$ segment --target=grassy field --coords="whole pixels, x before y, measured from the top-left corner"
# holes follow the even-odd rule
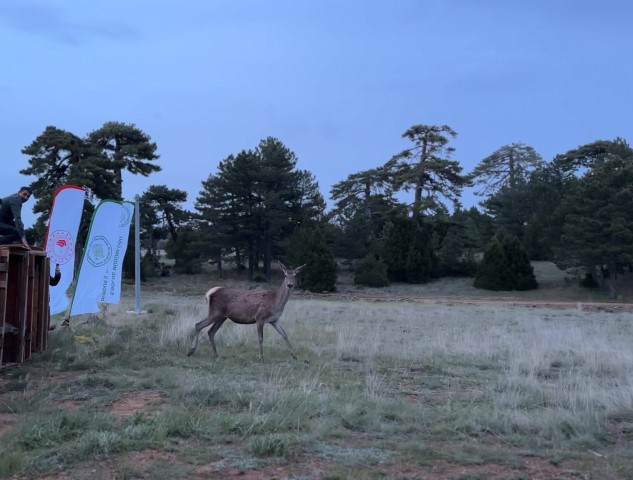
[[[560,295],[553,294],[556,277],[544,296],[578,302],[575,308],[545,308],[494,303],[464,304],[445,300],[470,296],[465,284],[447,283],[363,293],[444,298],[435,302],[354,300],[293,295],[281,320],[300,359],[293,362],[281,337],[270,327],[265,328],[264,351],[267,363],[259,364],[256,327],[226,323],[215,337],[220,358],[213,362],[206,334],[194,356],[187,357],[189,331],[206,314],[203,295],[211,279],[203,276],[160,279],[144,287],[143,314],[133,314],[132,287],[126,286],[123,302],[95,316],[72,317],[72,328],[52,332],[49,350],[21,366],[0,369],[0,474],[1,478],[98,479],[201,479],[205,478],[280,479],[619,479],[633,478],[633,315],[625,311],[607,312],[584,309],[587,293],[559,284]],[[537,298],[513,293],[489,298]],[[352,292],[349,286],[341,285],[341,293]]]

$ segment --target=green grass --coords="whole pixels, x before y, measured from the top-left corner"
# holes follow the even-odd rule
[[[133,301],[128,297],[98,317],[72,318],[73,328],[52,332],[48,350],[18,368],[1,370],[0,413],[17,421],[0,438],[0,477],[34,477],[61,474],[78,478],[96,468],[115,478],[179,478],[255,470],[266,476],[294,478],[403,478],[446,469],[446,478],[486,478],[481,469],[490,466],[503,470],[507,478],[531,478],[527,458],[537,457],[563,476],[568,469],[599,478],[625,478],[633,473],[633,461],[626,453],[633,445],[633,378],[631,374],[633,330],[630,314],[512,307],[325,300],[292,297],[281,320],[300,359],[293,362],[281,337],[267,326],[264,341],[266,363],[259,364],[256,327],[226,323],[215,337],[220,358],[214,362],[205,333],[195,354],[188,358],[188,336],[193,324],[205,316],[204,300],[161,292],[145,299],[152,312],[142,315],[127,313]],[[160,402],[137,405],[123,416],[117,408],[140,392],[159,394]]]

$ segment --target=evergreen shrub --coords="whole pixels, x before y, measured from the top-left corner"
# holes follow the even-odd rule
[[[477,271],[474,283],[475,287],[489,290],[504,291],[537,289],[538,287],[531,263],[526,250],[516,236],[502,230],[497,233],[486,251]]]
[[[359,263],[354,272],[354,284],[377,288],[384,287],[389,285],[388,269],[384,261],[373,254],[367,254]]]

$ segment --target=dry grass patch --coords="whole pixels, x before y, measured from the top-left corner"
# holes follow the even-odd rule
[[[560,310],[489,304],[348,301],[293,295],[281,321],[301,361],[293,362],[281,337],[271,328],[265,327],[266,364],[258,363],[256,327],[226,323],[216,337],[220,358],[214,362],[206,335],[195,355],[187,357],[189,337],[195,323],[207,316],[204,296],[188,296],[161,291],[145,295],[142,315],[132,314],[133,300],[128,292],[122,304],[73,324],[72,331],[57,331],[52,334],[50,351],[30,362],[28,375],[21,373],[0,386],[8,399],[0,414],[16,416],[17,443],[0,438],[0,475],[46,476],[53,473],[78,478],[89,466],[111,461],[104,470],[124,478],[221,478],[239,475],[243,478],[556,478],[626,478],[633,470],[633,461],[625,454],[633,445],[630,427],[633,422],[633,325],[631,314],[588,311],[583,308]],[[188,285],[185,289],[205,292],[210,285]],[[72,371],[73,376],[54,382],[60,371]],[[87,335],[95,342],[82,344],[74,338]],[[74,402],[74,408],[59,409],[63,402]]]
[[[115,416],[124,418],[134,415],[149,415],[150,417],[155,414],[157,410],[164,402],[162,395],[158,391],[146,390],[127,393],[124,395],[112,405],[110,410]]]

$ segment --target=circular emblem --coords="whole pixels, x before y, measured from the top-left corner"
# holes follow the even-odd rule
[[[96,267],[102,266],[108,262],[112,254],[112,247],[108,240],[103,236],[96,236],[91,240],[87,253],[87,259],[90,264]]]
[[[73,258],[75,245],[71,234],[65,230],[56,230],[49,235],[46,250],[52,262],[50,263],[56,263],[62,265],[68,263]]]
[[[126,204],[122,204],[122,207],[120,217],[119,225],[120,227],[124,227],[128,225],[130,223],[132,215],[133,209],[130,205]]]

